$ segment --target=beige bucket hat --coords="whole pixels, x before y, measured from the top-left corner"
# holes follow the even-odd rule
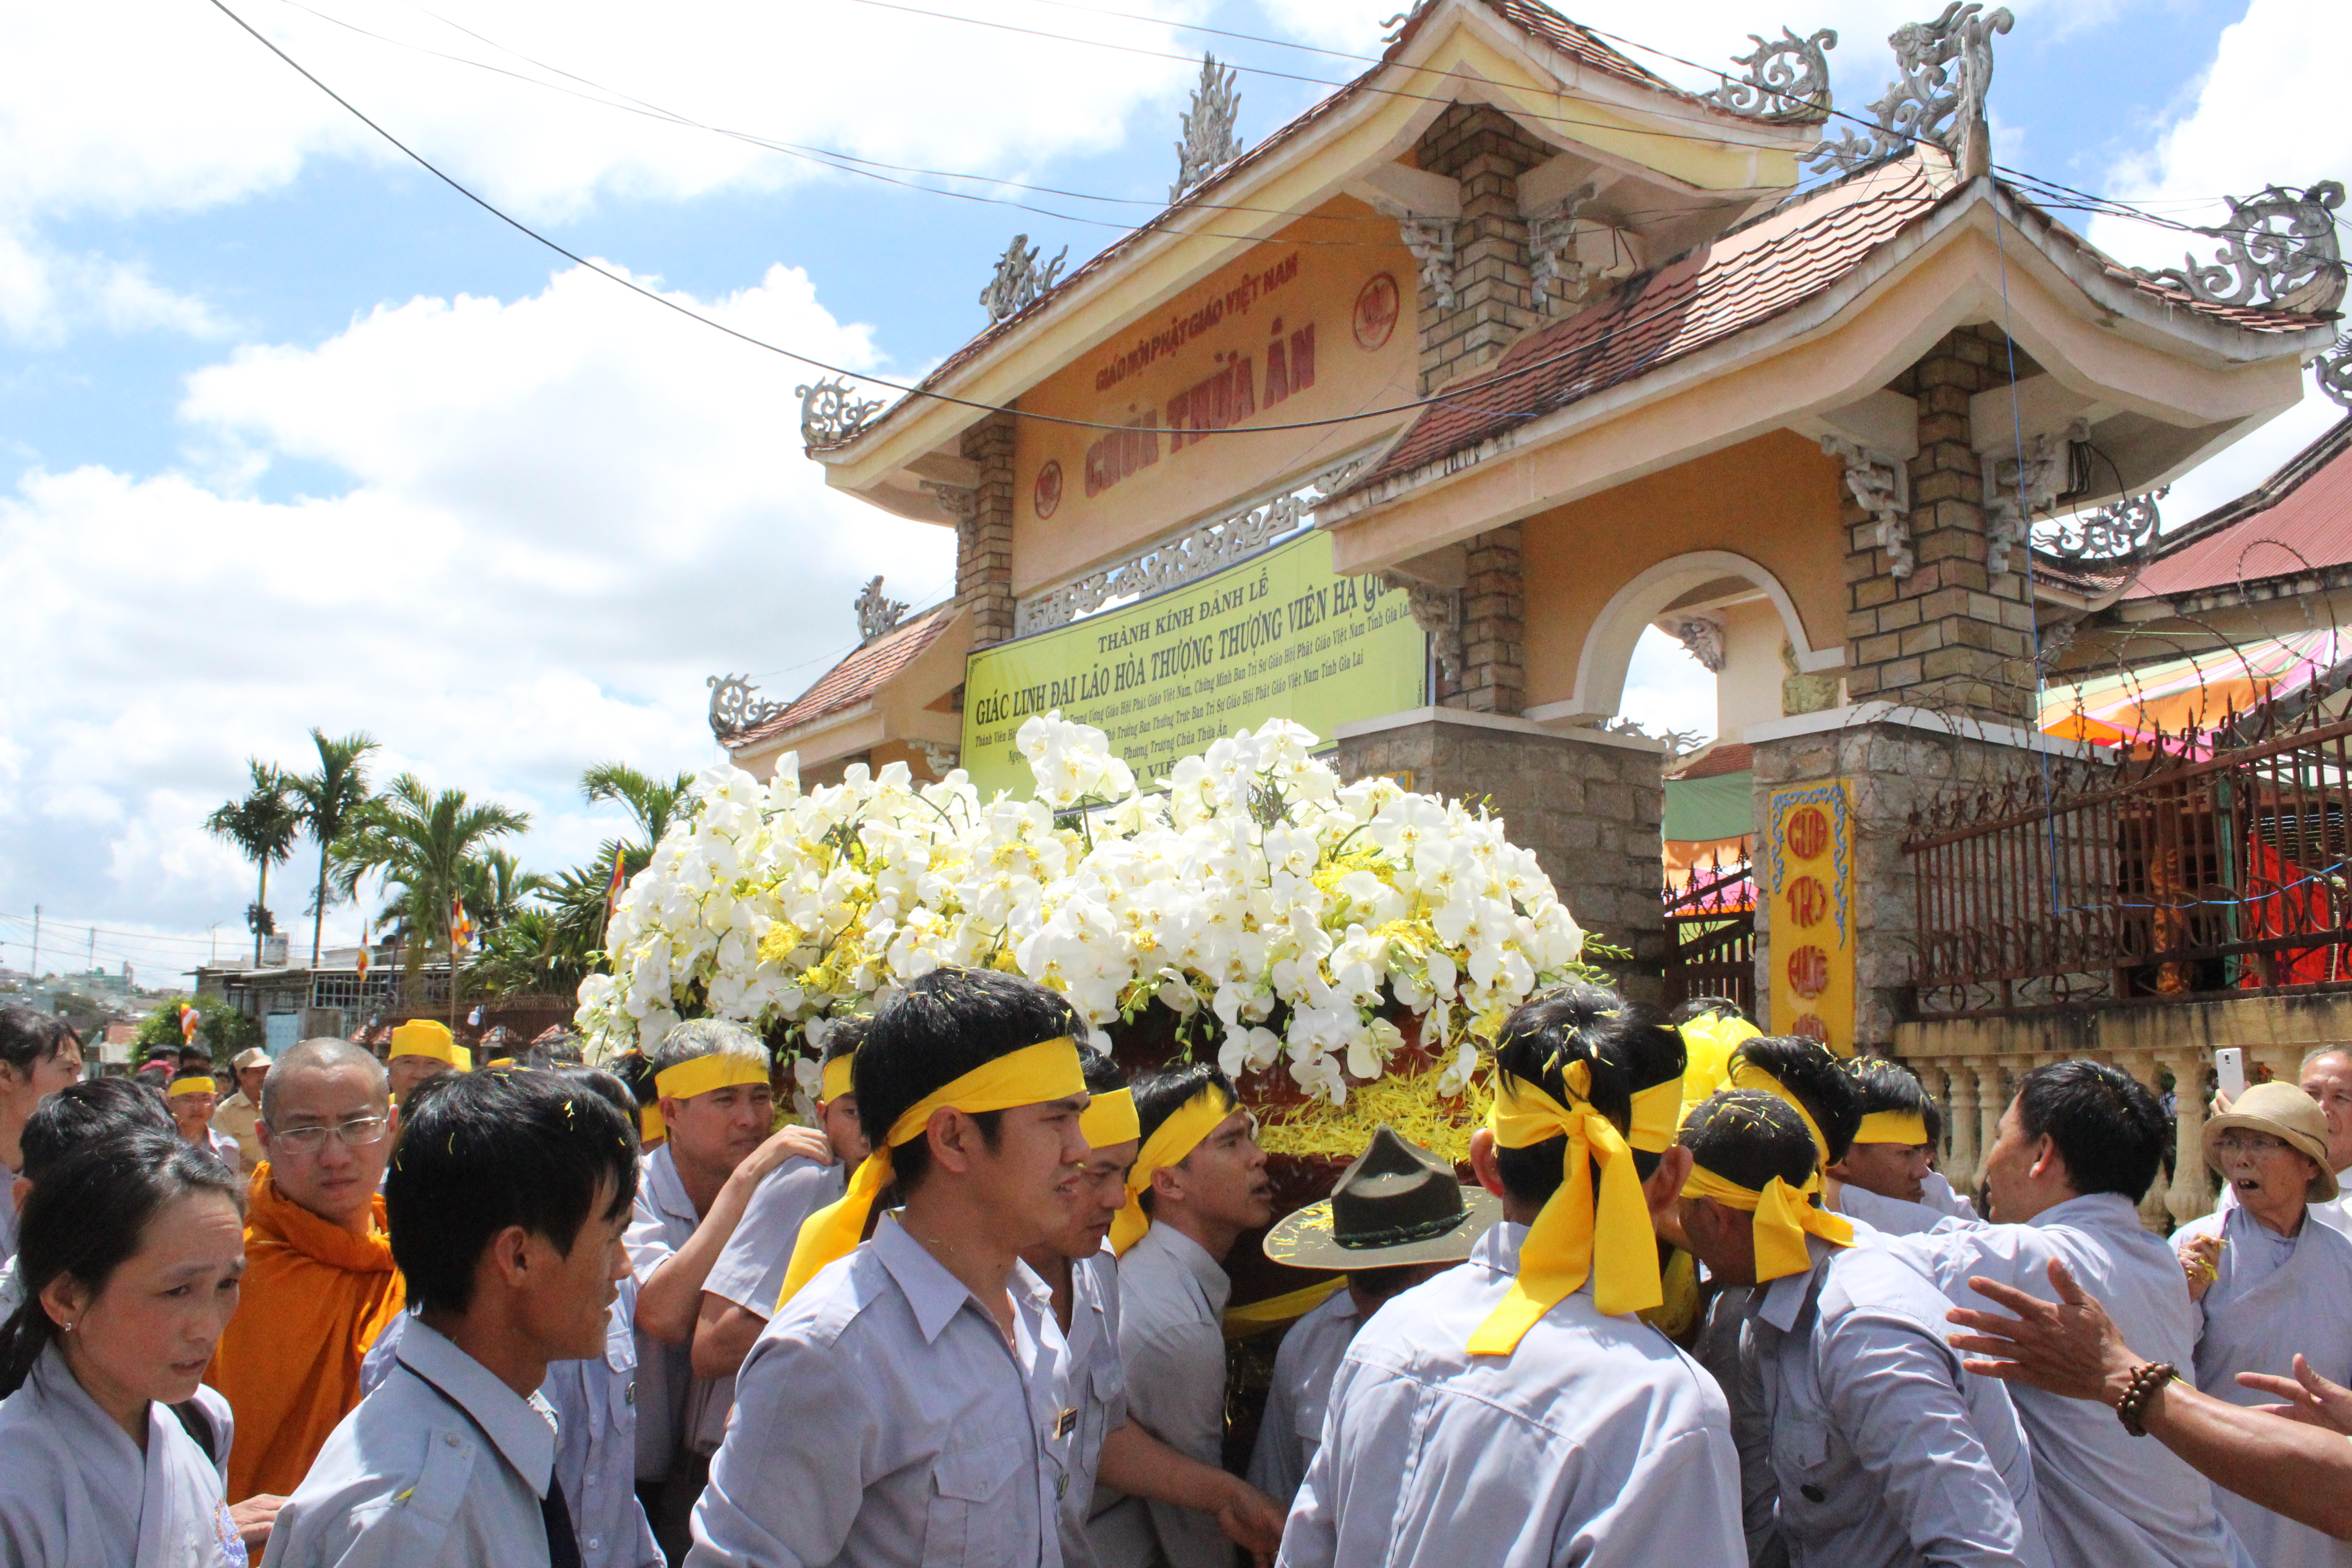
[[[2295,1085],[2274,1081],[2252,1085],[2232,1103],[2230,1110],[2211,1117],[2205,1124],[2202,1144],[2206,1163],[2217,1173],[2221,1170],[2215,1148],[2220,1132],[2235,1128],[2270,1134],[2313,1160],[2319,1171],[2307,1194],[2307,1202],[2327,1202],[2338,1196],[2338,1184],[2329,1162],[2326,1122],[2320,1105]]]

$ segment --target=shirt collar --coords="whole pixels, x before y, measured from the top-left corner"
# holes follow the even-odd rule
[[[926,1342],[933,1342],[967,1302],[985,1312],[968,1288],[904,1229],[895,1210],[882,1216],[868,1245],[907,1300]],[[1045,1310],[1051,1312],[1050,1289],[1026,1264],[1017,1260],[1007,1284],[1016,1297],[1027,1299],[1034,1310],[1043,1298]]]
[[[1159,1246],[1188,1271],[1213,1300],[1221,1300],[1231,1291],[1230,1278],[1221,1265],[1194,1240],[1171,1225],[1153,1225],[1150,1235],[1158,1237]]]
[[[666,1143],[645,1157],[644,1182],[652,1205],[667,1216],[698,1225],[699,1217],[677,1170],[669,1146]]]
[[[2136,1205],[2119,1194],[2101,1193],[2078,1196],[2053,1205],[2032,1217],[2027,1223],[2038,1226],[2065,1224],[2083,1226],[2097,1224],[2126,1225],[2136,1230],[2143,1229]]]
[[[556,1450],[556,1434],[533,1402],[519,1395],[467,1352],[417,1318],[406,1323],[394,1352],[397,1360],[467,1415],[539,1497],[546,1498]]]
[[[1528,1226],[1502,1220],[1490,1226],[1474,1247],[1471,1260],[1497,1273],[1516,1277],[1518,1272],[1519,1252],[1528,1231]]]
[[[1794,1332],[1801,1321],[1814,1284],[1829,1258],[1838,1250],[1810,1233],[1806,1237],[1811,1263],[1809,1268],[1774,1279],[1760,1289],[1752,1314],[1783,1333]]]

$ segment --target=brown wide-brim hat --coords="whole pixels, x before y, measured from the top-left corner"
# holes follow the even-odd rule
[[[2339,1185],[2330,1161],[2325,1114],[2316,1100],[2294,1085],[2274,1081],[2253,1085],[2233,1101],[2229,1110],[2216,1114],[2206,1121],[2201,1142],[2205,1161],[2218,1174],[2222,1170],[2215,1149],[2220,1133],[2234,1127],[2275,1136],[2313,1161],[2318,1171],[2305,1197],[2308,1203],[2328,1202],[2338,1196]]]
[[[1460,1184],[1450,1163],[1406,1141],[1383,1123],[1364,1153],[1340,1175],[1330,1198],[1298,1210],[1274,1225],[1263,1244],[1265,1256],[1278,1263],[1304,1268],[1347,1271],[1467,1259],[1478,1238],[1501,1217],[1500,1201],[1484,1190]]]

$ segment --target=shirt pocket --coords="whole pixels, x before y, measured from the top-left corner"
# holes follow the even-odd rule
[[[1029,1445],[1016,1436],[973,1436],[942,1451],[935,1464],[924,1535],[922,1568],[984,1568],[1032,1560],[1035,1542],[1023,1540],[1016,1522],[1024,1511],[1013,1489],[1029,1458]]]
[[[1869,1507],[1869,1481],[1848,1451],[1834,1437],[1826,1420],[1817,1413],[1807,1412],[1782,1418],[1772,1431],[1772,1462],[1779,1486],[1780,1509],[1786,1525],[1800,1538],[1818,1542],[1825,1535],[1857,1523]]]

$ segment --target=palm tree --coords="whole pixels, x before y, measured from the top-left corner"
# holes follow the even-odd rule
[[[530,815],[498,805],[471,805],[463,790],[429,791],[415,774],[404,773],[368,805],[337,857],[340,889],[350,895],[365,874],[373,870],[400,893],[384,913],[401,918],[421,941],[411,949],[419,956],[436,934],[451,963],[450,1008],[453,1025],[457,1011],[459,963],[455,945],[455,903],[465,892],[469,866],[493,840],[529,828]]]
[[[328,901],[331,856],[334,847],[359,817],[370,795],[363,760],[380,745],[363,731],[333,740],[315,726],[310,732],[320,762],[316,773],[289,775],[285,783],[298,801],[301,823],[319,847],[319,867],[315,898],[312,966],[316,969],[320,953],[324,910]]]
[[[670,781],[660,781],[623,763],[604,763],[585,769],[580,782],[584,799],[591,805],[613,799],[627,805],[643,837],[643,846],[629,846],[633,858],[642,856],[661,839],[672,823],[692,784],[692,773],[681,771]]]
[[[227,802],[205,818],[206,830],[236,845],[244,857],[255,862],[258,869],[257,899],[248,918],[255,935],[254,965],[260,966],[263,934],[270,925],[267,905],[267,877],[269,865],[289,860],[292,844],[302,825],[299,806],[284,773],[273,765],[249,757],[250,790],[241,798]]]
[[[516,858],[503,849],[493,848],[466,861],[460,878],[460,890],[469,916],[486,938],[527,910],[523,900],[545,893],[552,887],[548,879],[537,873],[522,871]]]

